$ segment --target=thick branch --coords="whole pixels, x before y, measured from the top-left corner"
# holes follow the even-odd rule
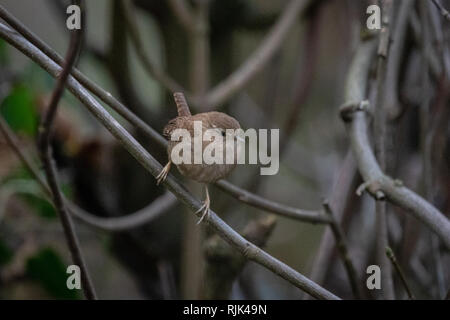
[[[242,253],[245,257],[262,265],[299,288],[320,299],[339,299],[338,297],[313,282],[287,265],[273,257],[253,244],[247,241],[223,221],[218,217],[216,213],[210,210],[209,217],[204,220],[224,239]],[[69,89],[125,148],[133,157],[155,177],[162,170],[162,166],[108,113],[102,107],[87,91],[81,84],[72,77],[68,78],[67,86]],[[1,24],[0,25],[0,36],[12,45],[21,51],[42,67],[54,77],[59,73],[61,68],[17,33]],[[164,184],[175,196],[193,211],[202,214],[199,210],[203,204],[189,192],[170,174]]]

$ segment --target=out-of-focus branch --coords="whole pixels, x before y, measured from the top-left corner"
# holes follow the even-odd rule
[[[359,278],[354,265],[349,255],[348,249],[343,232],[339,224],[333,215],[333,213],[329,204],[327,200],[323,204],[325,211],[330,217],[332,220],[330,227],[332,231],[336,241],[336,245],[340,256],[344,264],[354,296],[359,299],[361,298],[361,292],[359,284]]]
[[[416,299],[415,298],[412,292],[404,274],[392,250],[390,247],[386,247],[385,250],[387,256],[391,262],[399,276],[404,287],[407,293],[409,298],[412,300]]]
[[[209,238],[205,245],[205,253],[207,261],[206,268],[206,283],[205,297],[208,299],[229,299],[233,283],[240,273],[246,264],[247,260],[219,237],[216,235]],[[250,222],[243,231],[242,236],[256,245],[263,248],[275,227],[276,221],[275,216],[269,215]]]
[[[177,199],[169,191],[142,209],[128,215],[119,217],[110,217],[106,218],[97,216],[82,209],[68,199],[63,195],[65,204],[72,215],[88,225],[107,231],[118,232],[139,227],[152,221],[171,208],[177,203]],[[51,191],[47,183],[40,173],[38,169],[34,164],[32,159],[27,154],[20,146],[18,139],[9,127],[7,123],[0,116],[0,130],[4,136],[8,144],[18,157],[29,172],[38,183],[45,195],[49,198],[51,197]]]
[[[394,24],[395,28],[389,25],[390,33],[388,41],[392,40],[392,43],[389,47],[389,57],[385,56],[387,60],[386,65],[386,75],[384,79],[384,100],[383,104],[386,111],[387,120],[394,119],[400,115],[402,111],[399,104],[398,92],[399,74],[403,57],[403,53],[405,45],[409,18],[415,1],[413,0],[405,0],[401,2],[394,20],[389,22],[389,24]],[[388,12],[382,16],[388,16]]]
[[[210,225],[221,237],[227,241],[239,251],[248,259],[260,264],[304,291],[319,299],[340,299],[333,294],[259,248],[246,240],[216,215],[214,211],[210,210],[210,214],[204,221]],[[162,165],[139,144],[88,92],[74,77],[68,77],[67,86],[71,93],[84,104],[87,108],[123,146],[135,159],[155,177],[162,169]],[[57,64],[33,46],[29,42],[16,32],[0,23],[0,37],[29,57],[54,77],[62,70]],[[173,175],[169,175],[164,184],[174,195],[197,215],[201,215],[200,209],[203,203],[185,189]]]
[[[406,187],[399,180],[394,180],[383,173],[378,164],[372,151],[368,136],[368,128],[367,113],[369,105],[365,99],[366,95],[365,90],[366,89],[369,66],[375,53],[375,44],[371,41],[362,44],[354,60],[347,79],[346,94],[345,96],[348,102],[343,105],[340,110],[341,116],[345,123],[350,140],[351,146],[358,165],[359,171],[365,182],[362,187],[377,199],[385,197],[393,203],[405,209],[426,225],[441,238],[448,248],[450,248],[450,222],[438,209],[421,197]]]
[[[374,126],[373,126],[375,145],[374,151],[381,169],[385,171],[387,158],[386,154],[387,126],[388,112],[399,109],[398,104],[397,89],[398,63],[393,64],[393,61],[397,63],[401,52],[398,48],[403,47],[403,41],[399,39],[399,43],[395,42],[396,49],[390,45],[391,33],[396,33],[401,28],[406,26],[406,19],[398,19],[396,26],[395,32],[392,32],[392,22],[394,13],[392,0],[382,0],[383,10],[383,26],[380,33],[377,56],[376,93],[376,98],[374,114]],[[394,283],[393,283],[391,266],[385,254],[385,249],[389,244],[387,218],[387,205],[383,198],[380,200],[376,199],[376,255],[377,261],[383,271],[381,276],[382,290],[382,294],[385,299],[391,300],[395,299]],[[410,0],[406,0],[401,4],[399,16],[406,15],[403,11],[407,4],[414,2]],[[397,52],[397,56],[392,55],[394,51]]]
[[[134,12],[133,3],[132,1],[122,0],[121,5],[125,19],[126,26],[135,49],[138,56],[142,62],[144,67],[151,76],[168,90],[172,92],[185,92],[186,90],[172,78],[154,64],[145,52],[145,50],[141,40],[139,29],[137,23],[137,18]]]
[[[66,82],[70,74],[70,71],[77,58],[79,49],[82,42],[82,32],[84,32],[84,25],[79,29],[71,30],[71,38],[69,48],[67,52],[64,65],[57,77],[57,81],[54,89],[47,109],[44,115],[40,130],[39,142],[39,147],[45,173],[55,207],[59,215],[66,239],[73,261],[81,270],[81,275],[82,289],[86,298],[90,300],[97,299],[94,287],[90,278],[89,272],[84,259],[71,217],[65,205],[60,187],[58,181],[56,165],[53,158],[50,142],[53,124],[57,111],[59,102],[63,94]],[[80,1],[75,1],[75,4],[80,5]],[[84,20],[84,16],[82,16],[82,24]]]
[[[449,11],[445,9],[442,5],[439,0],[432,0],[433,3],[439,11],[444,18],[448,21],[450,21],[450,15]]]
[[[424,46],[423,33],[422,35],[421,24],[419,18],[416,12],[413,9],[410,13],[410,17],[409,21],[414,34],[414,38],[418,45],[422,47]],[[439,78],[442,72],[442,68],[441,68],[439,60],[435,52],[429,48],[427,57],[427,61],[430,67],[430,71],[431,71],[433,76],[437,79]]]
[[[280,140],[280,154],[283,154],[297,126],[299,118],[299,114],[309,94],[313,82],[313,78],[317,62],[319,56],[318,52],[320,41],[320,5],[314,9],[313,14],[310,15],[307,22],[305,42],[305,48],[301,48],[304,52],[302,57],[299,62],[300,67],[297,71],[295,89],[291,110],[289,111],[284,124],[283,136]]]
[[[332,209],[334,214],[334,218],[337,224],[341,223],[349,196],[354,190],[352,187],[356,184],[356,164],[351,151],[348,151],[343,164],[340,169],[339,174],[334,184],[332,192],[330,196],[330,206]],[[324,233],[312,265],[310,277],[316,282],[320,284],[323,284],[330,265],[333,263],[331,259],[336,245],[335,236],[331,228],[327,228]]]
[[[71,73],[83,86],[93,93],[125,119],[129,121],[141,131],[147,135],[153,140],[163,145],[167,143],[167,142],[159,133],[149,126],[141,119],[132,112],[108,92],[103,89],[88,78],[77,69],[72,67]],[[16,18],[7,11],[4,7],[0,5],[0,17],[5,21],[26,39],[41,51],[48,57],[55,62],[60,65],[64,64],[64,59],[54,50],[51,48],[36,35],[25,26]]]
[[[194,23],[195,23],[193,14],[191,11],[191,9],[185,0],[169,0],[168,2],[170,7],[182,26],[191,34],[194,30]]]
[[[281,45],[288,32],[294,24],[303,9],[306,8],[310,1],[308,0],[291,0],[284,10],[280,17],[269,33],[255,52],[247,58],[247,60],[236,70],[224,80],[213,88],[208,94],[205,99],[205,102],[200,103],[210,109],[216,107],[225,101],[238,91],[242,89],[247,83],[251,79],[264,67]]]
[[[430,117],[432,96],[432,89],[428,72],[430,67],[427,60],[432,47],[431,45],[432,41],[430,26],[432,22],[433,17],[431,12],[432,8],[428,2],[419,2],[419,11],[421,22],[423,42],[421,47],[422,61],[422,91],[420,107],[420,141],[423,165],[422,174],[423,183],[425,191],[425,198],[433,204],[434,198],[434,178],[435,174],[432,164],[432,156],[434,144],[434,137],[439,126],[436,118],[448,119],[444,114],[438,111],[446,109],[445,104],[449,90],[446,88],[439,92],[442,96],[437,98],[435,104],[436,111],[434,117]],[[442,262],[441,254],[439,249],[440,245],[439,240],[435,235],[430,233],[429,236],[431,246],[430,251],[435,271],[435,275],[438,291],[438,296],[444,297],[446,288],[445,281],[444,268]],[[444,51],[443,53],[444,70],[445,68],[445,60]],[[446,71],[442,73],[446,76]],[[447,82],[444,78],[443,82]],[[440,20],[438,16],[435,17]]]

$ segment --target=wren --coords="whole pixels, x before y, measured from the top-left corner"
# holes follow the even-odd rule
[[[240,129],[240,125],[238,121],[225,113],[213,111],[192,115],[183,93],[177,92],[173,94],[179,116],[169,121],[163,130],[163,134],[169,141],[167,149],[169,161],[156,178],[158,185],[165,180],[170,170],[172,163],[172,150],[180,141],[172,141],[172,133],[177,129],[184,129],[188,131],[191,138],[189,147],[192,155],[194,152],[194,141],[196,133],[194,129],[194,123],[200,120],[203,133],[208,129],[216,130],[224,139],[207,139],[206,141],[201,137],[202,154],[206,147],[213,143],[222,145],[216,145],[223,150],[223,162],[217,163],[207,164],[203,161],[199,164],[193,162],[176,164],[179,171],[182,175],[198,182],[203,183],[205,192],[205,199],[202,206],[196,213],[203,212],[198,224],[209,214],[210,204],[210,198],[208,190],[208,184],[213,183],[227,176],[235,169],[239,155],[238,140],[243,141],[236,133],[235,129]],[[225,161],[228,152],[234,152],[233,157],[234,161]],[[232,148],[224,142],[228,137],[233,144]]]

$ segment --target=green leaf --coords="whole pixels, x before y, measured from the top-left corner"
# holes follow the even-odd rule
[[[53,296],[58,299],[79,299],[80,295],[79,290],[71,290],[67,288],[66,283],[68,275],[66,272],[66,267],[59,255],[52,249],[47,247],[42,249],[32,257],[28,259],[26,268],[27,274],[33,280],[38,282]]]
[[[33,195],[31,194],[21,194],[20,197],[24,199],[29,206],[33,208],[36,213],[41,217],[48,219],[53,219],[57,218],[57,214],[55,209],[54,208],[51,203],[44,199]]]
[[[5,98],[0,107],[0,113],[14,131],[23,133],[32,136],[36,136],[38,125],[38,116],[33,101],[33,94],[28,88],[23,85],[16,85],[11,91],[9,95]]]

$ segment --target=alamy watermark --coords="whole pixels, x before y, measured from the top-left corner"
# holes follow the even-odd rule
[[[232,129],[212,128],[204,130],[202,125],[202,121],[194,121],[194,125],[193,136],[188,129],[180,128],[176,129],[171,133],[170,140],[176,143],[171,150],[170,158],[173,163],[177,165],[184,164],[204,164],[208,165],[217,164],[259,164],[263,166],[260,169],[260,175],[274,175],[278,173],[279,169],[279,129],[270,129],[270,151],[269,148],[269,129],[248,129],[245,131],[242,129]],[[246,157],[246,149],[248,149],[248,157]]]

